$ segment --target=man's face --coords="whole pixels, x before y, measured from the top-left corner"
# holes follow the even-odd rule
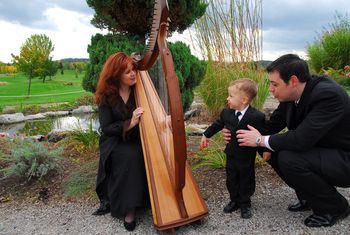
[[[293,87],[290,81],[289,82],[287,85],[281,78],[279,72],[275,71],[268,74],[269,80],[270,81],[269,88],[269,92],[277,99],[281,102],[286,101],[292,101],[293,99],[294,88]]]

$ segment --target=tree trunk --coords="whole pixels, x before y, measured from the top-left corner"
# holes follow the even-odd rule
[[[30,94],[31,83],[32,77],[32,72],[30,72],[29,75],[29,82],[28,87],[27,98],[29,98]]]

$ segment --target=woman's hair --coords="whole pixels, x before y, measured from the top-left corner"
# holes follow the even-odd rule
[[[108,57],[108,58],[104,64],[96,87],[95,97],[97,105],[101,105],[105,104],[110,105],[115,105],[119,96],[119,85],[121,76],[127,68],[129,64],[132,64],[134,69],[136,69],[137,65],[135,61],[129,56],[123,52],[117,52]]]

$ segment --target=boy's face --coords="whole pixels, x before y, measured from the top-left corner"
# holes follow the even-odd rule
[[[227,104],[230,109],[241,110],[243,110],[248,103],[248,99],[246,95],[241,91],[238,90],[236,86],[230,86],[228,89],[228,91]]]

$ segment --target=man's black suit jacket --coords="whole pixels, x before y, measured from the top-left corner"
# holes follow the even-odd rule
[[[227,108],[223,109],[221,113],[219,118],[207,128],[203,134],[208,138],[220,131],[225,127],[230,130],[231,134],[231,141],[227,144],[225,149],[225,153],[239,159],[246,159],[253,158],[255,159],[257,148],[249,147],[243,147],[239,146],[237,141],[236,134],[237,129],[248,129],[247,126],[248,124],[259,130],[259,131],[264,133],[265,115],[261,112],[250,106],[249,106],[247,110],[241,120],[237,124],[237,120],[235,116],[235,110]]]
[[[350,152],[350,101],[349,96],[343,88],[331,79],[325,76],[318,77],[314,76],[306,85],[301,97],[297,105],[293,102],[281,102],[276,110],[272,114],[270,119],[267,123],[267,132],[274,135],[270,135],[269,143],[272,149],[276,151],[284,150],[299,151],[304,151],[309,150],[313,147],[319,147],[343,150],[346,152]],[[289,131],[279,134],[275,134],[285,128],[286,126]]]

